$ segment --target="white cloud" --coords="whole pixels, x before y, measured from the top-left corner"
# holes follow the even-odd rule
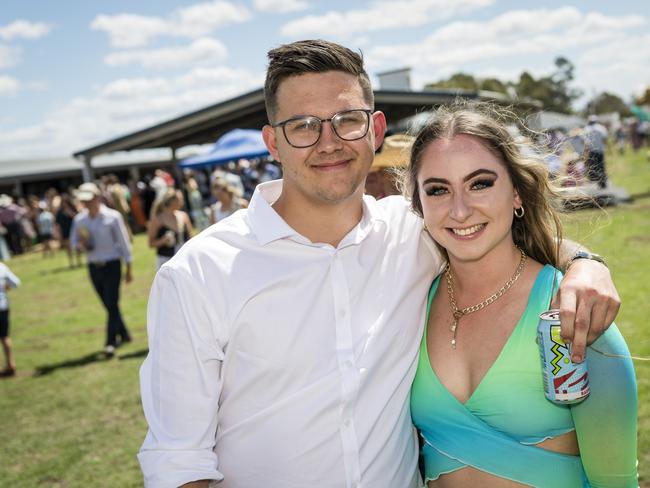
[[[225,60],[227,57],[227,50],[224,44],[217,40],[209,38],[202,38],[194,41],[187,47],[140,50],[123,51],[111,53],[105,57],[105,63],[110,66],[118,66],[132,64],[138,64],[146,68],[170,68],[201,64],[211,64]]]
[[[218,0],[216,1],[201,3],[179,9],[172,14],[172,23],[177,34],[193,38],[203,36],[212,33],[222,26],[234,23],[238,23],[246,21],[251,18],[251,14],[245,7],[227,2]]]
[[[7,76],[0,76],[0,96],[4,96],[13,95],[19,91],[20,87],[20,83],[15,79],[11,77]]]
[[[21,51],[19,48],[7,45],[0,44],[0,69],[7,68],[14,66],[19,62],[21,55]]]
[[[245,7],[224,1],[217,0],[210,2],[201,3],[177,9],[165,18],[153,16],[145,16],[127,13],[114,15],[98,15],[91,23],[91,29],[104,31],[109,34],[112,47],[119,48],[129,48],[146,46],[155,37],[169,36],[197,38],[210,34],[222,26],[239,22],[243,22],[251,18],[251,14]]]
[[[223,67],[199,67],[176,77],[138,78],[123,78],[97,88],[95,96],[74,98],[65,105],[44,115],[42,123],[0,132],[0,147],[8,148],[3,154],[3,158],[65,155],[92,145],[160,122],[229,98],[261,86],[264,79],[263,74],[255,74],[245,70]]]
[[[304,10],[309,7],[309,3],[304,0],[254,0],[254,6],[256,10],[265,12],[284,13]]]
[[[508,58],[552,53],[559,55],[572,48],[601,45],[625,35],[628,30],[646,24],[645,18],[635,16],[605,17],[599,14],[583,14],[573,7],[565,7],[555,10],[544,9],[521,11],[511,11],[484,22],[456,22],[449,24],[417,42],[409,44],[395,44],[374,47],[366,52],[369,65],[382,66],[394,64],[413,66],[425,70],[452,65],[462,66],[471,63],[492,61],[503,64]],[[532,65],[535,59],[531,58],[528,65]],[[596,23],[599,29],[593,29]]]
[[[33,22],[22,20],[17,20],[4,26],[0,26],[0,38],[6,41],[10,41],[18,39],[37,39],[46,35],[51,31],[52,27],[46,23],[38,22]]]
[[[131,47],[137,47],[146,45],[151,38],[164,34],[169,30],[169,26],[166,21],[157,17],[150,17],[132,14],[105,15],[100,14],[91,22],[91,29],[104,31],[108,33],[110,37],[112,46],[120,48]]]
[[[607,91],[616,94],[627,100],[631,94],[640,94],[646,87],[650,86],[650,34],[636,36],[624,37],[612,40],[605,45],[593,46],[576,59],[576,64],[579,68],[576,72],[576,83],[583,87],[585,91],[585,95],[589,98],[597,92]]]
[[[298,38],[302,37],[335,36],[349,37],[354,34],[393,28],[405,28],[423,25],[433,21],[446,19],[493,4],[494,0],[459,0],[452,2],[445,0],[400,0],[396,1],[378,0],[363,9],[343,11],[331,11],[322,15],[315,15],[303,17],[289,22],[282,27],[281,32],[283,36]]]

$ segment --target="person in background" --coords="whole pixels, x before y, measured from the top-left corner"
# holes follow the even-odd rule
[[[149,247],[156,249],[157,258],[156,263],[156,271],[169,260],[192,235],[192,225],[189,216],[182,210],[183,204],[182,191],[171,188],[154,205],[151,219],[148,226],[148,239]]]
[[[47,202],[43,201],[39,203],[39,213],[37,217],[37,227],[42,246],[43,254],[43,258],[50,257],[54,257],[54,252],[52,245],[55,221],[54,215],[50,212]]]
[[[78,189],[77,198],[86,208],[74,217],[70,238],[71,248],[86,251],[90,279],[99,297],[107,311],[107,328],[105,350],[107,356],[112,357],[117,346],[132,341],[123,319],[119,307],[119,299],[122,270],[121,261],[125,260],[126,266],[125,280],[128,284],[133,280],[131,247],[122,216],[115,210],[109,208],[100,202],[101,192],[95,183],[84,183]]]
[[[411,411],[414,424],[421,430],[424,442],[423,452],[427,487],[501,487],[528,486],[636,488],[637,403],[635,375],[627,345],[614,324],[589,348],[586,360],[590,395],[580,403],[559,405],[546,400],[537,339],[539,315],[548,310],[560,280],[558,238],[562,235],[559,217],[553,209],[552,198],[557,197],[549,181],[543,153],[523,151],[501,121],[509,114],[492,106],[460,104],[440,108],[418,134],[413,145],[406,186],[415,212],[423,217],[426,230],[449,258],[444,273],[435,279],[429,291],[428,310],[411,397]]]
[[[238,188],[230,184],[224,179],[219,179],[213,180],[212,187],[212,194],[217,200],[210,208],[210,223],[213,224],[231,215],[237,210],[248,207],[248,201],[244,199]]]
[[[10,269],[4,263],[0,263],[0,339],[5,357],[6,365],[5,369],[0,372],[0,377],[7,377],[14,376],[16,372],[16,365],[13,353],[12,342],[10,336],[9,307],[9,301],[7,295],[8,289],[18,287],[21,283],[18,277],[12,273]]]
[[[5,236],[10,250],[13,255],[23,254],[22,235],[21,225],[20,223],[26,212],[21,206],[17,205],[9,195],[3,194],[0,197],[0,223],[6,230]]]
[[[184,184],[183,190],[187,196],[187,205],[191,219],[195,228],[200,232],[210,224],[203,204],[203,197],[199,189],[199,186],[194,176],[193,171],[189,169],[185,169],[183,172]]]
[[[588,116],[588,123],[583,132],[583,137],[585,146],[587,173],[588,179],[597,183],[600,188],[606,188],[607,184],[607,177],[605,165],[605,150],[608,136],[607,129],[598,122],[598,116],[594,115]]]
[[[61,204],[55,218],[55,225],[56,233],[60,241],[60,247],[66,250],[70,269],[82,265],[81,258],[81,250],[73,250],[70,244],[70,235],[73,222],[75,216],[78,212],[77,207],[72,197],[65,192],[61,197]]]
[[[106,178],[106,189],[112,203],[112,207],[122,215],[126,229],[128,233],[130,241],[133,242],[133,236],[130,224],[130,211],[131,213],[130,202],[131,196],[128,188],[118,180],[117,174],[109,174]]]

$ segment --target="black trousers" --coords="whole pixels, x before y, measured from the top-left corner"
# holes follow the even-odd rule
[[[120,260],[109,261],[104,264],[89,263],[88,267],[91,280],[95,289],[108,313],[106,345],[118,346],[118,338],[122,341],[126,341],[130,340],[130,336],[123,321],[119,308],[119,292],[121,280],[121,264]]]
[[[607,185],[607,177],[605,168],[604,155],[603,153],[589,151],[587,161],[587,167],[588,179],[591,181],[597,182],[600,188],[605,188]]]

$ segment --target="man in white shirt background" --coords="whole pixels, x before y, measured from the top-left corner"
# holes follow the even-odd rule
[[[112,357],[117,346],[132,341],[123,319],[119,306],[122,259],[125,263],[125,283],[132,282],[132,256],[129,238],[122,215],[115,210],[109,208],[100,202],[101,192],[96,183],[88,182],[81,184],[75,197],[86,207],[74,217],[70,237],[71,249],[86,251],[89,276],[95,290],[107,313],[105,353],[108,357]]]
[[[373,92],[360,55],[327,41],[301,41],[270,50],[265,93],[269,124],[263,128],[264,139],[273,157],[283,165],[284,180],[259,185],[248,208],[218,223],[188,242],[159,272],[152,289],[148,311],[149,354],[141,370],[142,402],[150,428],[139,455],[146,487],[249,487],[418,487],[417,445],[410,419],[408,397],[422,332],[427,288],[445,263],[402,197],[390,197],[379,202],[363,194],[365,178],[387,127],[384,114],[374,111]],[[618,310],[618,299],[605,266],[583,260],[571,268],[560,289],[564,333],[573,339],[575,354],[583,354],[591,317],[590,335],[601,333]]]

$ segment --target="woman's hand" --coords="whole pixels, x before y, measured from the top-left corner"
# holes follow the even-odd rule
[[[609,269],[602,263],[587,259],[578,259],[573,262],[567,271],[551,307],[560,309],[561,331],[562,339],[571,344],[572,362],[583,362],[586,346],[596,340],[611,324],[616,316],[620,307],[620,298],[614,285]]]

